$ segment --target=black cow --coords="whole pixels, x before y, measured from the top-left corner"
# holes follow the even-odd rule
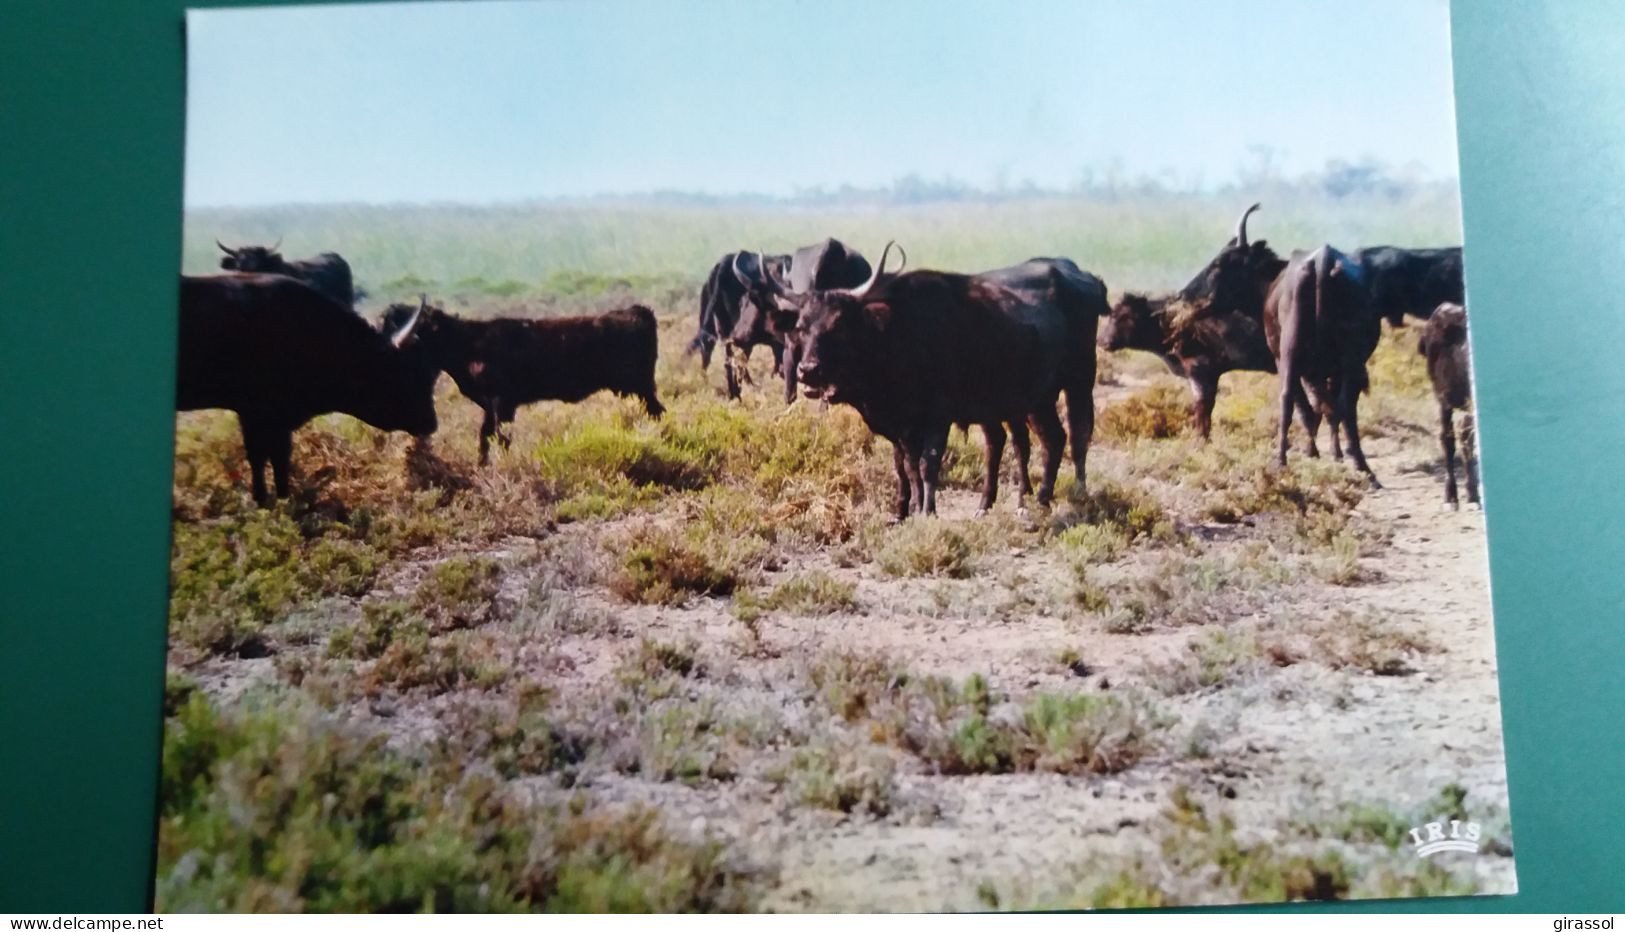
[[[432,393],[436,373],[413,354],[399,349],[422,317],[409,311],[390,335],[376,333],[364,320],[302,282],[278,275],[229,275],[209,277],[182,277],[180,287],[176,410],[223,408],[237,412],[251,471],[253,495],[262,505],[270,502],[262,472],[268,461],[273,469],[277,496],[288,496],[292,432],[315,416],[331,412],[347,413],[383,430],[401,430],[420,435],[432,433],[437,425]]]
[[[1456,410],[1463,410],[1461,445],[1469,504],[1479,504],[1479,490],[1474,417],[1471,411],[1472,385],[1467,316],[1463,305],[1443,301],[1434,311],[1425,324],[1419,343],[1419,352],[1426,358],[1429,375],[1440,412],[1440,440],[1444,455],[1446,475],[1446,504],[1453,509],[1459,507],[1455,469],[1456,435],[1452,414]]]
[[[505,448],[510,439],[500,426],[512,422],[519,405],[541,400],[579,401],[603,389],[640,399],[651,416],[659,417],[665,412],[656,395],[657,325],[652,310],[639,305],[592,316],[476,321],[461,319],[432,306],[423,311],[412,340],[434,367],[450,375],[463,395],[481,407],[485,415],[480,429],[480,464],[488,463],[490,440],[494,435]],[[386,329],[414,312],[409,305],[392,305],[383,318]]]
[[[719,343],[722,347],[727,396],[731,399],[740,398],[740,378],[750,379],[746,364],[752,349],[758,345],[768,345],[773,352],[776,371],[783,366],[783,343],[766,332],[750,334],[747,342],[735,342],[732,338],[745,305],[754,305],[763,313],[769,312],[773,305],[764,285],[751,286],[765,281],[759,270],[764,262],[780,265],[788,264],[789,256],[764,256],[759,253],[742,251],[725,255],[713,267],[702,287],[698,330],[688,349],[700,354],[702,369],[708,369],[712,353]],[[736,349],[742,358],[736,369],[734,354]]]
[[[1405,313],[1425,319],[1443,302],[1458,304],[1464,302],[1464,285],[1462,251],[1460,247],[1409,249],[1387,246],[1361,248],[1350,254],[1350,259],[1358,266],[1374,311],[1387,319],[1392,326],[1401,327]]]
[[[1042,316],[1059,311],[1066,328],[1057,335],[1061,353],[1059,387],[1066,397],[1070,443],[1079,493],[1086,489],[1086,459],[1094,428],[1093,390],[1097,363],[1094,346],[1098,321],[1110,314],[1105,283],[1067,258],[1033,258],[1019,265],[981,273],[975,277],[1018,295],[1023,306]],[[1024,495],[1028,489],[1025,428],[1018,422],[1012,425],[1020,460],[1018,487]],[[999,456],[996,438],[987,441],[995,472]],[[992,505],[993,492],[987,491],[983,510]]]
[[[353,311],[357,297],[348,263],[337,253],[325,252],[309,259],[290,261],[284,259],[277,250],[281,241],[271,247],[251,245],[233,249],[216,240],[216,244],[225,254],[220,263],[222,269],[245,273],[278,274],[300,280]]]
[[[983,494],[984,508],[993,501],[1003,437],[987,426],[1031,421],[1045,441],[1045,469],[1038,495],[1042,504],[1050,502],[1066,435],[1054,408],[1061,389],[1077,387],[1078,373],[1069,369],[1081,356],[1091,354],[1095,319],[1105,305],[1105,287],[1064,260],[1041,260],[1003,272],[1015,287],[1001,286],[996,275],[987,277],[928,271],[882,276],[889,245],[869,281],[855,289],[815,290],[802,301],[794,335],[804,351],[798,372],[806,394],[855,407],[873,432],[892,441],[899,484],[896,511],[900,520],[913,513],[934,514],[941,459],[952,425],[980,424],[989,435]],[[1091,308],[1088,292],[1095,290],[1099,309]],[[1080,407],[1078,398],[1069,398],[1069,407]]]
[[[820,243],[800,248],[784,262],[777,257],[768,257],[751,268],[741,262],[738,273],[754,297],[765,291],[768,300],[753,299],[741,303],[739,316],[731,336],[736,345],[777,344],[783,347],[780,370],[785,382],[784,395],[787,405],[794,399],[796,392],[796,368],[800,360],[800,349],[793,337],[801,300],[813,291],[855,287],[868,280],[873,272],[869,262],[861,254],[835,239],[827,238]]]
[[[1380,319],[1372,309],[1360,265],[1328,245],[1311,253],[1297,250],[1290,260],[1283,260],[1262,241],[1249,244],[1246,233],[1247,217],[1260,206],[1254,203],[1242,216],[1236,234],[1207,266],[1171,300],[1176,313],[1193,321],[1238,313],[1262,319],[1265,335],[1281,381],[1278,462],[1284,466],[1292,410],[1302,411],[1312,435],[1316,411],[1325,411],[1333,432],[1343,429],[1349,456],[1375,487],[1381,487],[1367,464],[1358,440],[1357,396],[1369,386],[1365,365],[1380,338]]]

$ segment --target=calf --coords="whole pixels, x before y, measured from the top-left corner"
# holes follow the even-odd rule
[[[292,432],[318,414],[346,412],[378,428],[427,435],[437,427],[432,391],[437,372],[402,346],[422,319],[423,309],[406,308],[386,335],[374,331],[362,319],[302,282],[278,275],[229,275],[210,277],[182,277],[180,286],[176,410],[223,408],[238,413],[255,500],[263,505],[270,502],[263,474],[267,462],[273,470],[276,496],[288,496]]]
[[[1419,352],[1426,358],[1428,371],[1440,413],[1440,441],[1444,454],[1446,478],[1445,502],[1452,509],[1459,507],[1458,492],[1455,474],[1456,432],[1453,422],[1453,411],[1464,411],[1461,443],[1469,504],[1478,504],[1480,500],[1476,453],[1474,418],[1470,410],[1472,391],[1467,316],[1463,305],[1443,301],[1434,311],[1425,324],[1419,343]]]
[[[512,423],[518,406],[540,400],[578,401],[603,389],[639,398],[650,416],[659,418],[665,410],[656,396],[657,324],[652,311],[642,305],[592,316],[527,319],[464,320],[433,307],[424,308],[412,340],[432,366],[450,375],[463,395],[481,407],[485,415],[480,429],[480,465],[487,464],[492,436],[506,448],[511,440],[500,425]],[[386,329],[413,311],[408,305],[393,305],[383,318]]]
[[[353,310],[357,296],[353,285],[350,266],[339,254],[324,252],[310,259],[287,261],[277,251],[281,241],[269,247],[252,245],[235,248],[228,247],[216,240],[216,244],[225,254],[220,263],[222,269],[244,273],[277,274],[300,280],[333,299],[348,309]]]

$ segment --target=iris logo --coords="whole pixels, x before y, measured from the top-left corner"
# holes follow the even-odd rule
[[[1433,821],[1409,830],[1417,856],[1426,858],[1443,851],[1477,853],[1481,837],[1481,826],[1475,822],[1453,819],[1448,821]]]

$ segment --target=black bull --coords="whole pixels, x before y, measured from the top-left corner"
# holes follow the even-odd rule
[[[774,355],[775,369],[784,376],[786,404],[795,398],[798,351],[793,342],[794,314],[786,319],[781,312],[794,307],[789,300],[816,290],[854,287],[871,278],[872,267],[862,255],[832,238],[785,255],[774,255],[745,251],[727,254],[713,267],[702,290],[698,331],[689,348],[701,354],[702,367],[708,367],[713,350],[720,342],[724,350],[723,364],[729,398],[739,398],[741,378],[749,375],[741,364],[736,368],[734,350],[746,361],[752,348],[766,344]]]
[[[279,243],[269,247],[253,245],[230,248],[216,240],[217,245],[225,254],[220,263],[223,270],[247,273],[276,274],[298,279],[333,299],[348,309],[353,310],[357,297],[353,284],[351,269],[347,262],[337,253],[325,252],[305,260],[286,260],[277,250]]]
[[[390,337],[374,331],[364,320],[300,281],[279,275],[229,275],[212,277],[182,277],[180,287],[176,410],[223,408],[238,413],[256,501],[269,501],[262,470],[268,462],[274,472],[276,495],[288,496],[292,432],[317,415],[343,411],[383,430],[401,430],[420,435],[432,433],[437,425],[432,393],[436,372],[415,355],[399,348],[420,318],[413,316]]]
[[[1045,445],[1044,476],[1038,492],[1041,505],[1050,502],[1066,436],[1055,411],[1058,394],[1065,391],[1079,488],[1084,484],[1086,452],[1093,424],[1094,335],[1097,319],[1108,311],[1104,284],[1066,259],[1035,259],[1021,265],[975,276],[929,271],[877,277],[858,289],[814,291],[803,299],[793,335],[804,355],[797,370],[809,394],[855,407],[873,432],[892,441],[898,479],[897,516],[934,512],[942,456],[952,425],[982,425],[987,451],[982,502],[984,510],[993,503],[1005,435],[1002,425],[1033,423]]]

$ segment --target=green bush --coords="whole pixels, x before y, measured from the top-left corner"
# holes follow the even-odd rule
[[[666,835],[651,810],[615,815],[580,814],[521,805],[458,758],[410,758],[388,748],[381,736],[369,737],[296,705],[268,702],[221,714],[196,695],[168,723],[163,761],[156,903],[161,911],[467,912],[478,911],[659,911],[736,909],[750,906],[749,878],[728,866],[716,844],[679,842]]]

